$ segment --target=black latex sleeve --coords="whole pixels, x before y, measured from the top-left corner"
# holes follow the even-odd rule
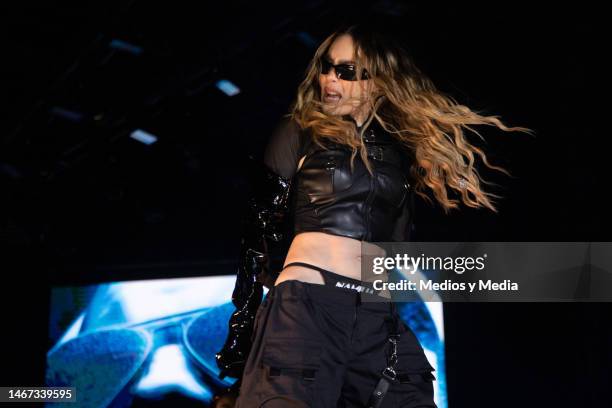
[[[235,287],[232,296],[232,301],[236,308],[230,317],[228,336],[222,350],[216,354],[217,364],[221,370],[220,377],[228,376],[240,378],[250,350],[252,341],[254,319],[262,298],[264,282],[269,287],[273,286],[276,276],[269,268],[268,241],[278,242],[283,239],[284,223],[288,219],[290,190],[300,148],[300,133],[296,124],[284,118],[276,127],[267,144],[263,164],[252,160],[248,169],[250,190],[242,219],[240,258]]]

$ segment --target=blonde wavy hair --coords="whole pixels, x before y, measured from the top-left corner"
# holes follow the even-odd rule
[[[429,188],[446,213],[459,207],[459,201],[449,197],[448,187],[458,193],[463,203],[472,208],[486,207],[495,212],[494,198],[502,197],[482,190],[481,184],[493,184],[482,179],[475,167],[475,155],[479,156],[487,167],[500,171],[510,176],[509,172],[500,167],[490,164],[482,150],[468,142],[464,133],[464,128],[484,139],[471,125],[491,125],[503,130],[532,133],[531,129],[520,127],[507,127],[495,116],[484,116],[457,102],[451,97],[437,90],[433,83],[416,66],[406,51],[394,38],[359,25],[351,25],[339,29],[327,37],[317,49],[307,68],[305,78],[301,83],[289,114],[303,129],[310,129],[316,144],[324,146],[321,142],[325,139],[351,147],[351,168],[357,152],[371,175],[372,170],[362,138],[364,131],[374,119],[413,152],[414,161],[409,171],[415,183],[415,192],[431,203],[425,191]],[[319,84],[320,62],[335,39],[344,34],[350,35],[353,40],[357,78],[361,78],[362,70],[368,70],[369,80],[358,82],[366,96],[356,102],[360,108],[369,105],[369,114],[357,137],[357,129],[355,123],[337,115],[327,114],[322,110],[321,93]]]

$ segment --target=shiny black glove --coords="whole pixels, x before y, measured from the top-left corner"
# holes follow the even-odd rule
[[[221,379],[227,376],[241,378],[245,363],[251,348],[254,321],[258,308],[261,303],[264,282],[268,288],[272,287],[276,278],[270,270],[267,244],[267,240],[278,242],[283,239],[283,226],[289,210],[289,197],[291,181],[276,174],[262,164],[252,163],[251,182],[252,189],[243,221],[240,257],[235,287],[232,296],[232,301],[236,308],[229,321],[229,333],[223,348],[216,355],[216,362],[221,371],[219,375]]]

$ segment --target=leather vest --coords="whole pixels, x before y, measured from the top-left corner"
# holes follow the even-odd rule
[[[358,152],[354,159],[354,167],[352,172],[350,165],[351,149],[346,146],[326,141],[325,145],[330,149],[325,150],[308,138],[302,152],[306,157],[302,165],[295,175],[294,184],[294,233],[309,231],[321,231],[369,242],[402,241],[407,240],[407,231],[411,210],[412,189],[409,180],[410,159],[406,148],[376,122],[372,122],[363,135],[374,176],[370,176]]]

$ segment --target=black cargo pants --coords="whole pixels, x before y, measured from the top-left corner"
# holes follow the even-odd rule
[[[413,332],[400,320],[393,302],[366,302],[358,291],[329,283],[329,275],[342,276],[328,272],[323,285],[292,280],[284,281],[272,288],[258,309],[253,335],[253,346],[246,364],[236,408],[291,408],[295,407],[324,408],[368,408],[368,402],[388,362],[391,345],[385,320],[395,315],[398,319],[400,336],[397,342],[397,362],[395,367],[399,380],[392,381],[380,407],[390,408],[437,407],[433,401],[433,370]]]

